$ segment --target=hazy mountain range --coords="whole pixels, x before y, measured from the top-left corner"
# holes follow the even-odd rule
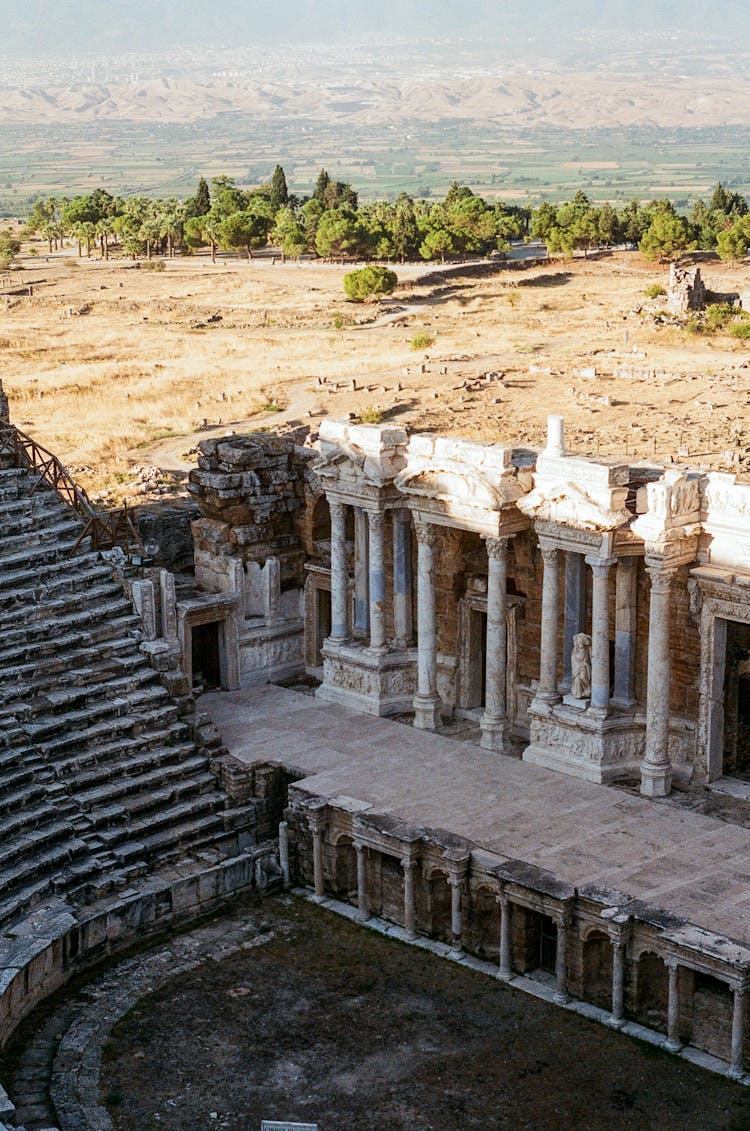
[[[723,37],[736,42],[743,37],[747,13],[747,0],[601,0],[472,0],[354,0],[225,0],[213,6],[202,0],[0,0],[0,58],[68,53],[79,55],[137,52],[221,44],[242,45],[268,41],[301,42],[338,41],[369,35],[410,38],[451,36],[512,38],[534,38],[547,52],[561,51],[567,39],[589,33],[611,33],[614,49],[617,37],[669,33]]]

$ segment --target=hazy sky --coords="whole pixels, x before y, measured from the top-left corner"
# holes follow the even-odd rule
[[[224,0],[212,5],[203,0],[0,0],[0,55],[103,54],[205,44],[239,45],[265,41],[305,41],[340,40],[370,33],[412,38],[462,34],[506,39],[507,35],[537,36],[549,55],[566,35],[586,29],[624,34],[671,30],[688,32],[725,29],[737,39],[746,23],[747,0],[607,0],[459,0]]]

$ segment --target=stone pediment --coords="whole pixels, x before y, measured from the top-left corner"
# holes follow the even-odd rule
[[[537,482],[531,493],[517,503],[518,508],[529,517],[561,524],[584,530],[597,531],[612,530],[626,525],[632,517],[625,507],[627,489],[619,487],[600,490],[593,488],[588,490],[573,481]]]
[[[403,451],[407,438],[402,430],[384,427],[352,425],[326,421],[321,427],[318,456],[313,465],[314,472],[324,481],[354,486],[361,484],[379,488],[391,482],[403,467],[405,462]]]

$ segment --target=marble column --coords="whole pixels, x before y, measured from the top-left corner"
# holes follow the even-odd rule
[[[506,894],[503,892],[496,897],[501,910],[500,935],[498,978],[507,981],[513,977],[511,957],[510,912],[511,903]]]
[[[612,996],[612,1006],[609,1024],[616,1028],[621,1028],[624,1024],[623,1010],[624,1000],[625,954],[625,940],[615,939],[613,945]]]
[[[363,508],[355,506],[354,511],[355,545],[354,560],[354,628],[356,635],[365,636],[369,630],[368,552],[368,523],[367,514]]]
[[[507,561],[508,539],[486,537],[488,559],[485,709],[482,720],[480,745],[485,749],[503,751],[506,742],[508,727],[506,704],[507,608]]]
[[[335,501],[330,503],[331,525],[331,635],[329,639],[334,643],[342,643],[349,639],[346,556],[346,535],[345,531],[346,511],[345,504]]]
[[[566,916],[556,923],[557,933],[556,960],[555,968],[556,986],[553,1000],[558,1004],[565,1004],[570,1000],[567,987],[567,930],[570,923]]]
[[[591,653],[592,682],[590,707],[593,713],[606,714],[609,708],[610,694],[609,616],[609,571],[613,562],[610,558],[603,560],[586,557],[586,562],[591,566],[593,575]]]
[[[407,648],[411,645],[413,637],[412,608],[411,513],[407,510],[392,510],[393,549],[393,597],[394,633],[395,643],[398,648]]]
[[[434,730],[440,725],[440,702],[437,690],[437,640],[434,575],[434,550],[437,532],[436,526],[418,521],[415,525],[418,542],[418,680],[417,693],[414,699],[414,726],[420,729]]]
[[[462,910],[461,906],[462,896],[463,880],[457,877],[451,876],[447,879],[451,889],[451,920],[452,948],[459,952],[462,948]]]
[[[613,697],[619,707],[629,707],[635,703],[635,681],[637,602],[637,574],[638,558],[618,558],[616,573],[615,619],[615,653]]]
[[[412,940],[416,937],[416,917],[415,896],[414,875],[417,861],[405,858],[401,860],[404,877],[404,928],[407,939]]]
[[[572,680],[572,649],[574,636],[585,630],[586,604],[586,576],[584,555],[572,551],[566,551],[565,554],[563,660],[563,671],[562,686],[567,693],[571,690]]]
[[[680,1009],[679,986],[679,967],[676,961],[668,961],[667,965],[668,973],[668,1003],[667,1038],[666,1047],[671,1051],[678,1051],[682,1046],[679,1034],[679,1017]]]
[[[282,820],[279,825],[279,859],[284,885],[287,888],[290,884],[290,861],[289,844],[288,823]]]
[[[355,842],[354,846],[356,854],[357,864],[357,892],[358,918],[365,922],[370,916],[366,886],[366,849],[364,845]]]
[[[560,700],[557,681],[559,589],[559,552],[557,548],[542,545],[542,555],[544,566],[542,596],[540,654],[540,672],[539,685],[536,698],[543,703],[552,704]]]
[[[369,567],[370,651],[381,654],[387,652],[386,635],[386,616],[384,550],[385,515],[381,512],[368,511],[369,533]]]
[[[745,1010],[745,986],[742,984],[734,987],[733,1013],[731,1043],[731,1054],[729,1074],[732,1078],[739,1079],[744,1075]]]
[[[322,900],[324,896],[323,832],[324,827],[322,821],[310,819],[310,825],[313,841],[313,865],[314,895],[317,900]]]
[[[641,768],[641,792],[644,796],[655,797],[667,796],[671,789],[671,766],[668,747],[669,733],[669,702],[671,677],[670,664],[670,591],[673,574],[656,565],[647,566],[651,582],[649,622],[645,755]]]

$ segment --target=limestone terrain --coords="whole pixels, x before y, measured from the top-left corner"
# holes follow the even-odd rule
[[[162,492],[174,491],[194,460],[197,440],[228,432],[305,426],[314,432],[324,417],[381,416],[412,428],[527,445],[543,444],[546,417],[551,411],[564,413],[570,448],[591,454],[666,459],[741,471],[750,445],[750,349],[727,334],[695,335],[666,313],[665,301],[645,299],[644,290],[652,282],[667,283],[667,270],[631,251],[478,277],[459,264],[442,272],[422,264],[399,267],[400,289],[380,305],[346,304],[341,279],[347,268],[323,263],[282,264],[265,257],[250,262],[224,255],[213,267],[207,254],[168,261],[162,273],[121,261],[79,260],[67,249],[62,255],[22,259],[23,270],[6,275],[0,295],[0,371],[17,425],[60,454],[85,486],[109,499],[141,496],[160,483]],[[711,258],[701,266],[709,290],[740,293],[750,291],[750,265],[730,269]],[[433,343],[416,351],[410,343],[417,333]]]

